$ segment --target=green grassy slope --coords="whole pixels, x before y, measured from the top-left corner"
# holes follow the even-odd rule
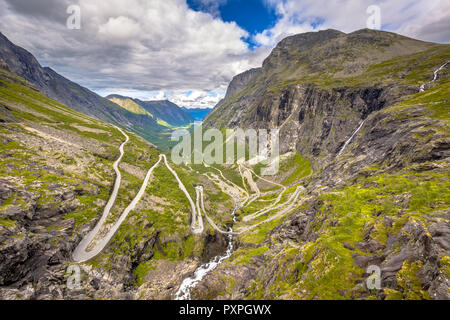
[[[15,244],[15,240],[28,241],[51,252],[62,250],[63,259],[56,265],[64,270],[71,261],[71,251],[66,249],[75,246],[82,235],[92,228],[100,217],[111,192],[115,178],[112,165],[119,155],[118,147],[126,139],[114,126],[87,116],[46,97],[26,81],[4,70],[0,70],[0,179],[2,190],[0,201],[0,254]],[[168,260],[176,262],[204,254],[202,236],[193,239],[190,230],[190,207],[185,196],[177,187],[176,181],[167,169],[162,165],[155,170],[147,191],[136,208],[128,217],[104,252],[88,263],[96,269],[110,270],[112,265],[121,276],[130,275],[136,277],[137,285],[143,278],[153,256],[144,259],[138,255],[139,249],[157,235],[158,243],[153,260]],[[120,164],[122,179],[117,199],[106,224],[113,223],[138,192],[147,171],[158,159],[160,151],[138,135],[128,132],[130,139],[124,149],[125,153]],[[182,167],[171,164],[181,177],[191,195],[195,199],[194,184],[205,183],[205,178]],[[205,186],[205,196],[222,200],[224,205],[229,199],[213,185]],[[126,264],[114,264],[115,259],[122,259]],[[51,268],[42,263],[41,268]],[[34,219],[30,227],[28,219]],[[1,267],[9,268],[9,263]],[[13,270],[15,261],[11,261]]]

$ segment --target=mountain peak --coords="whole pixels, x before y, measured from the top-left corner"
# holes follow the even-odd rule
[[[263,72],[275,69],[288,68],[286,72],[292,72],[296,70],[306,76],[318,73],[331,73],[341,70],[346,74],[358,74],[364,70],[366,66],[376,61],[381,61],[398,56],[422,51],[428,49],[432,44],[393,33],[379,30],[362,29],[348,34],[332,29],[321,31],[303,33],[285,38],[275,48],[263,64]],[[329,66],[323,65],[325,60]]]
[[[346,34],[337,30],[332,29],[323,30],[303,33],[298,34],[287,37],[280,41],[277,46],[282,48],[284,47],[296,45],[301,46],[306,46],[312,44],[316,44],[322,42],[339,37]]]
[[[233,96],[239,92],[247,86],[250,82],[253,79],[258,75],[261,69],[262,68],[253,68],[235,76],[233,78],[227,90],[226,94],[225,99],[227,99]]]

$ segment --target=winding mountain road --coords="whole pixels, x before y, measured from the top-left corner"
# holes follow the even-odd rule
[[[246,216],[243,220],[245,221],[249,221],[269,211],[270,211],[280,202],[283,195],[286,191],[288,189],[284,186],[278,183],[271,181],[260,176],[255,173],[253,169],[247,168],[245,166],[243,167],[249,171],[249,172],[254,174],[254,175],[260,179],[277,186],[280,186],[282,189],[275,201],[270,205],[269,206],[258,211],[250,215]]]
[[[190,203],[192,216],[191,229],[194,234],[200,234],[204,231],[203,214],[210,225],[217,231],[223,234],[234,235],[241,234],[278,217],[293,208],[298,197],[303,187],[298,187],[296,190],[286,202],[277,206],[287,188],[281,185],[258,176],[252,169],[245,168],[250,175],[252,174],[268,182],[282,187],[282,191],[278,196],[274,203],[263,209],[251,215],[244,218],[244,221],[249,221],[263,214],[276,209],[282,209],[279,213],[252,226],[244,227],[237,231],[224,231],[220,229],[208,215],[204,206],[204,194],[202,186],[196,186],[196,202],[193,201],[188,191],[176,172],[169,164],[166,155],[160,154],[157,162],[149,169],[141,186],[138,192],[132,201],[124,210],[118,219],[104,236],[98,240],[96,239],[105,223],[117,198],[122,178],[119,168],[119,166],[124,154],[124,147],[129,141],[129,137],[122,129],[115,127],[125,137],[125,141],[120,145],[119,149],[120,155],[113,165],[116,176],[112,193],[103,211],[102,216],[95,226],[80,242],[73,252],[72,257],[75,262],[85,262],[95,257],[107,246],[129,214],[134,209],[145,193],[154,169],[158,167],[162,161],[178,182],[178,186],[183,192]],[[220,172],[221,177],[237,189],[238,193],[244,194],[245,202],[250,199],[248,192],[226,179],[220,169],[213,168]],[[232,192],[231,196],[236,200],[236,205],[233,211],[233,219],[235,222],[235,217],[234,213],[242,202],[239,194]],[[216,176],[218,180],[226,185],[228,184]],[[259,191],[257,198],[262,194]]]
[[[218,232],[222,234],[233,235],[239,235],[251,230],[265,223],[269,222],[282,216],[286,213],[293,209],[300,194],[305,190],[303,186],[298,186],[294,192],[286,202],[275,207],[276,203],[273,204],[265,209],[264,211],[248,220],[243,221],[248,221],[253,219],[267,212],[277,209],[282,209],[281,211],[274,215],[264,220],[253,225],[241,228],[239,231],[225,231],[219,228],[215,222],[209,217],[204,207],[204,200],[203,187],[199,185],[196,189],[196,200],[198,211],[203,213],[206,219],[211,226]],[[234,215],[236,210],[239,206],[239,199],[236,199],[236,205],[232,215],[235,222]],[[287,190],[283,190],[280,194],[279,198],[281,198],[281,195]]]
[[[166,155],[160,153],[159,159],[148,171],[139,191],[135,197],[125,209],[119,218],[106,235],[97,242],[91,250],[87,250],[100,231],[106,220],[116,200],[120,186],[121,180],[121,174],[119,169],[119,165],[124,154],[124,146],[128,143],[129,139],[128,135],[118,127],[116,127],[126,138],[119,148],[120,154],[119,158],[114,162],[113,167],[116,174],[116,179],[114,185],[113,191],[105,207],[101,218],[96,225],[80,242],[72,254],[72,257],[75,262],[84,262],[89,260],[98,255],[108,244],[127,217],[130,212],[135,209],[136,205],[141,199],[144,194],[154,169],[155,169],[163,159],[166,166],[176,179],[178,183],[178,187],[183,191],[191,204],[192,218],[191,228],[194,233],[198,234],[203,232],[204,227],[201,213],[199,208],[198,215],[193,201],[184,185],[179,178],[176,172],[169,166]]]
[[[243,227],[237,231],[237,234],[242,234],[251,230],[261,225],[279,218],[286,214],[288,212],[294,209],[294,208],[297,204],[297,201],[300,194],[306,189],[302,186],[298,186],[294,193],[291,196],[285,203],[270,210],[269,211],[284,207],[282,206],[287,206],[282,209],[282,210],[266,219],[253,225],[247,227]]]
[[[196,206],[193,201],[185,186],[180,179],[176,172],[169,166],[166,155],[161,155],[164,159],[164,161],[166,166],[175,178],[177,180],[179,188],[183,191],[191,206],[192,215],[191,228],[193,232],[193,233],[198,234],[202,233],[204,229],[204,227],[202,217],[200,212],[197,213]]]
[[[123,212],[117,221],[104,237],[97,242],[94,247],[88,251],[87,249],[98,233],[104,224],[116,200],[121,181],[121,174],[118,167],[123,156],[124,152],[123,148],[130,138],[119,128],[117,128],[126,138],[125,142],[120,147],[120,156],[113,165],[116,174],[116,178],[113,191],[107,204],[104,209],[103,214],[101,218],[93,230],[90,231],[81,241],[75,249],[72,255],[75,262],[84,262],[90,260],[101,252],[106,246],[115,234],[130,212],[133,210],[144,194],[152,173],[154,169],[158,166],[161,161],[161,155],[158,161],[149,169],[141,187],[136,196]]]
[[[74,251],[72,256],[75,261],[80,262],[86,261],[93,257],[87,253],[86,249],[100,230],[109,215],[110,211],[116,200],[121,181],[121,175],[120,171],[118,167],[124,154],[124,146],[129,142],[129,138],[120,128],[116,127],[125,137],[125,141],[121,144],[119,148],[120,154],[119,158],[114,162],[113,167],[116,174],[116,178],[111,196],[105,207],[101,218],[93,230],[90,231],[82,240],[79,244]],[[99,251],[95,250],[94,256],[102,250]]]
[[[234,183],[230,180],[226,178],[221,170],[215,167],[207,165],[204,161],[203,164],[206,168],[212,168],[219,172],[219,173],[223,180],[224,180],[225,184],[228,183],[245,195],[245,199],[248,200],[249,196],[248,192],[244,189]],[[241,176],[242,178],[242,173]]]

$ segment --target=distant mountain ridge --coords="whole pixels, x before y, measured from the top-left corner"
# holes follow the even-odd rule
[[[219,102],[205,120],[205,126],[214,127],[247,127],[252,126],[260,128],[280,127],[282,137],[282,151],[305,151],[298,141],[298,137],[306,135],[314,140],[307,144],[310,153],[325,149],[316,144],[315,137],[321,137],[322,125],[318,118],[331,113],[329,127],[323,129],[324,135],[330,131],[347,134],[345,126],[354,127],[346,123],[349,117],[337,122],[337,113],[356,113],[361,120],[371,112],[397,100],[406,92],[414,92],[413,84],[419,89],[420,84],[416,78],[414,65],[402,66],[402,57],[408,58],[414,54],[421,58],[411,62],[417,65],[429,56],[436,56],[447,50],[448,46],[416,40],[389,32],[365,29],[346,34],[337,30],[330,29],[317,32],[311,32],[294,35],[280,41],[263,63],[261,68],[249,70],[234,77],[229,86],[225,98]],[[319,103],[323,106],[330,104],[328,109],[307,117],[311,105]],[[343,101],[343,94],[348,94],[349,109],[344,112],[344,107],[338,107],[335,100]],[[318,123],[310,124],[318,132],[311,134],[310,128],[302,123],[305,117]],[[333,142],[329,151],[339,147],[335,144],[343,143],[340,138]],[[383,63],[393,63],[392,67],[384,69]],[[377,64],[382,71],[378,73]],[[393,73],[393,68],[400,69]],[[354,108],[357,104],[362,106]]]
[[[192,123],[196,120],[192,116],[177,105],[167,100],[144,101],[139,99],[114,94],[106,97],[109,100],[132,112],[144,113],[148,113],[157,120],[161,120],[171,126],[184,126]]]
[[[168,128],[160,124],[155,118],[143,113],[135,113],[125,109],[113,102],[95,93],[88,89],[77,84],[62,76],[50,68],[41,66],[35,57],[29,52],[21,47],[17,46],[0,32],[0,67],[27,80],[47,96],[64,104],[75,110],[103,121],[118,125],[138,134],[158,146],[164,147],[166,143],[166,138],[163,134]]]

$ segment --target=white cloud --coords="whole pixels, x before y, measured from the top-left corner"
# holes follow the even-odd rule
[[[415,17],[414,22],[404,24],[398,28],[398,32],[412,37],[424,40],[436,42],[443,42],[447,43],[450,42],[450,1],[429,1],[428,5],[419,7],[415,10],[423,12]]]
[[[120,16],[118,17],[111,17],[106,23],[99,26],[98,34],[102,40],[117,42],[117,41],[122,42],[131,39],[140,33],[140,27],[138,23],[132,19],[124,16]]]
[[[200,92],[217,91],[224,91],[233,76],[262,62],[255,60],[256,56],[249,51],[247,43],[241,40],[249,35],[234,22],[228,23],[208,13],[194,11],[189,8],[184,0],[107,0],[99,1],[83,0],[73,1],[81,7],[82,19],[82,30],[68,30],[64,21],[52,19],[52,7],[57,7],[65,13],[69,0],[45,0],[48,16],[44,8],[38,7],[41,13],[37,17],[24,2],[20,7],[14,0],[0,0],[0,30],[14,42],[28,49],[45,65],[49,65],[67,77],[98,92],[113,90],[153,92],[157,91],[176,92],[195,90]]]
[[[132,90],[117,88],[106,88],[98,91],[99,94],[106,97],[111,94],[115,94],[138,99],[145,101],[164,100],[169,100],[181,107],[194,108],[213,108],[225,95],[225,91],[207,91],[195,90],[185,91],[181,90],[167,91],[152,91]]]
[[[215,106],[224,96],[226,92],[210,92],[200,91],[194,90],[196,91],[184,92],[175,92],[169,93],[168,98],[173,102],[180,106],[191,108],[211,108]]]
[[[0,0],[0,29],[10,40],[32,52],[42,64],[48,65],[69,78],[102,94],[116,93],[149,99],[166,97],[183,106],[213,106],[223,95],[229,82],[234,75],[260,65],[278,41],[289,35],[314,30],[332,28],[349,32],[366,27],[367,14],[366,10],[369,5],[376,4],[380,6],[383,29],[426,40],[445,42],[450,42],[450,5],[449,1],[429,0],[408,1],[346,0],[337,1],[321,0],[264,0],[267,5],[274,8],[279,18],[273,27],[258,34],[250,35],[236,24],[223,22],[217,13],[220,3],[227,1],[197,0],[204,12],[190,10],[185,0],[32,0],[33,4],[28,0]],[[66,28],[67,8],[71,4],[80,4],[82,16],[82,30],[70,30]],[[244,39],[249,36],[261,46],[251,51]]]
[[[366,11],[370,5],[378,5],[381,10],[381,17],[382,29],[425,40],[449,43],[450,39],[449,25],[450,15],[450,2],[443,0],[420,0],[416,1],[404,0],[389,1],[383,0],[354,0],[340,1],[318,0],[264,0],[267,5],[275,9],[280,18],[275,26],[258,34],[254,35],[253,40],[263,46],[272,46],[288,35],[304,32],[331,28],[346,32],[350,32],[367,27],[367,20],[369,16]]]

